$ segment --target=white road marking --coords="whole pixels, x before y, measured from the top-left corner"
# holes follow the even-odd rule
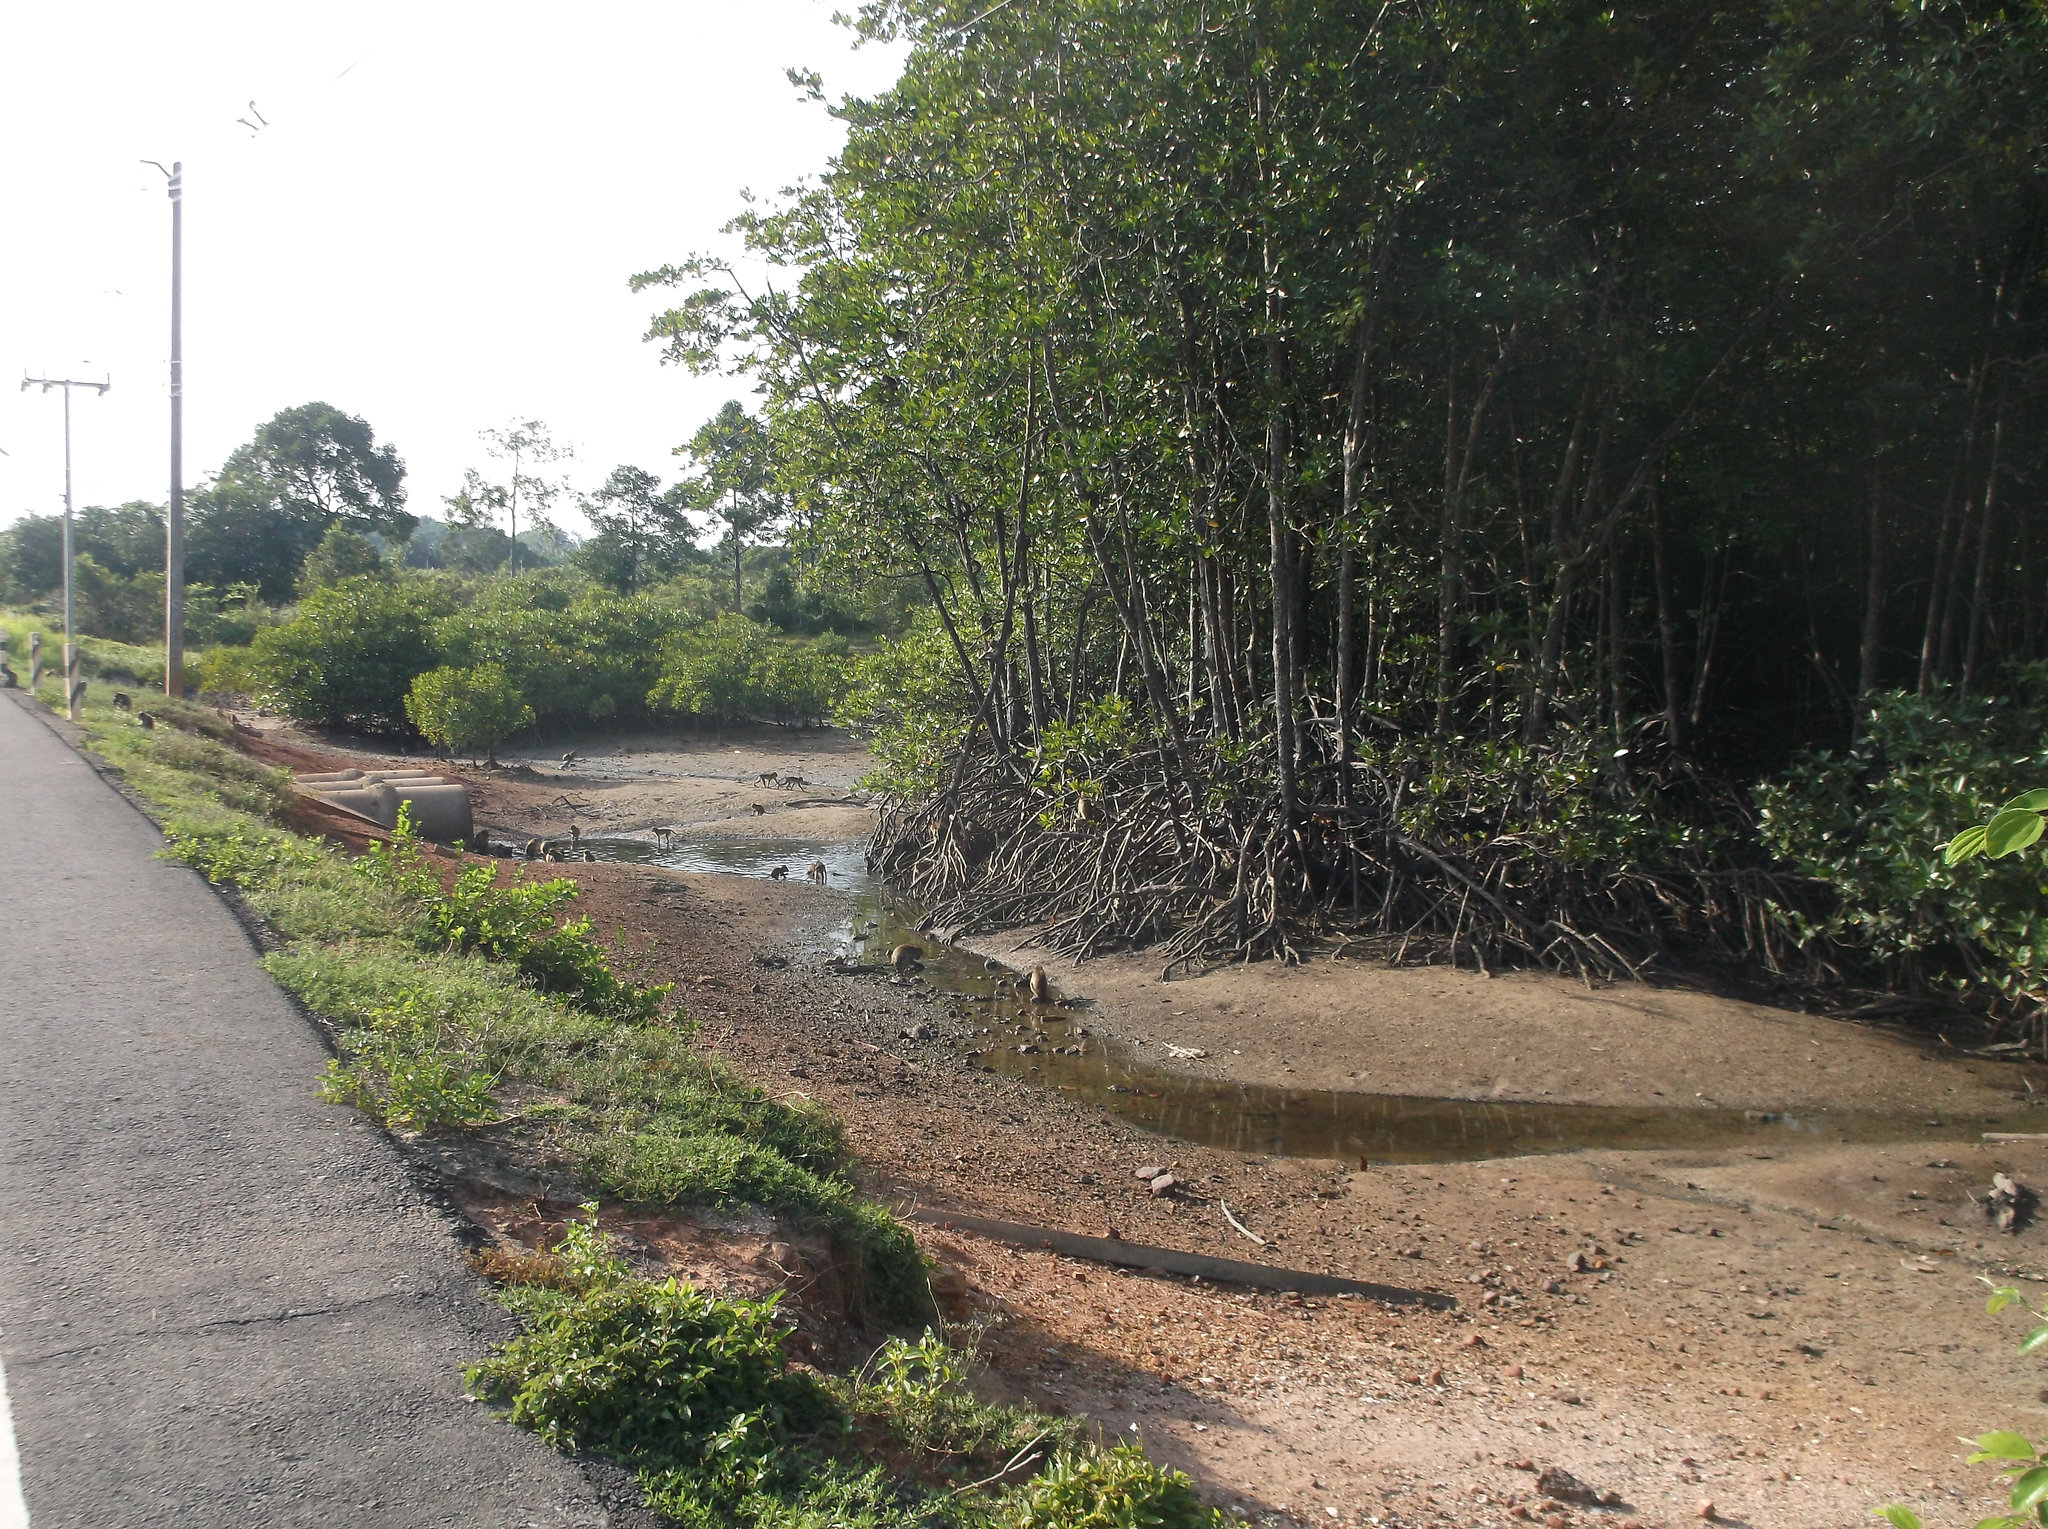
[[[29,1515],[20,1484],[19,1460],[6,1387],[4,1366],[0,1366],[0,1529],[29,1529]]]

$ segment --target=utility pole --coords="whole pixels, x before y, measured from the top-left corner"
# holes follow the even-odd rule
[[[79,690],[76,638],[74,620],[74,550],[70,396],[74,388],[92,388],[102,397],[110,388],[110,379],[99,383],[66,379],[31,378],[24,376],[21,387],[23,391],[39,385],[46,394],[54,388],[63,389],[64,421],[65,504],[62,551],[63,559],[63,604],[65,633],[64,668],[67,717],[74,722],[78,720]]]
[[[174,162],[166,173],[171,211],[170,486],[166,527],[165,659],[164,694],[174,697],[182,696],[184,620],[182,437],[182,162]],[[155,161],[143,161],[161,170],[163,166]]]

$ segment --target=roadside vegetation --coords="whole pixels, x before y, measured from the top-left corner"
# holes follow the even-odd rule
[[[840,1124],[816,1105],[777,1102],[692,1045],[692,1025],[668,988],[627,981],[589,920],[573,917],[573,882],[530,878],[524,863],[466,863],[418,840],[408,821],[358,856],[289,828],[286,778],[233,747],[231,725],[210,707],[144,694],[154,728],[90,690],[82,717],[90,743],[151,808],[177,857],[241,899],[283,942],[262,964],[325,1025],[336,1055],[313,1087],[401,1132],[461,1136],[512,1162],[566,1167],[594,1198],[557,1247],[475,1256],[524,1331],[469,1369],[470,1386],[557,1448],[608,1455],[633,1470],[649,1505],[683,1525],[842,1526],[1145,1526],[1212,1529],[1221,1517],[1132,1446],[1105,1450],[1085,1439],[1083,1423],[975,1400],[971,1358],[934,1334],[888,1338],[856,1374],[837,1377],[793,1362],[778,1300],[727,1299],[632,1272],[595,1223],[597,1203],[763,1210],[830,1237],[851,1316],[874,1327],[916,1330],[935,1316],[923,1261],[905,1227],[857,1193]],[[51,677],[38,699],[60,710],[61,686]]]

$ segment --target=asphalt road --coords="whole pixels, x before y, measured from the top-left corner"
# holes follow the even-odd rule
[[[379,1130],[314,1096],[327,1055],[311,1026],[260,969],[243,928],[194,872],[153,857],[163,841],[146,819],[10,692],[0,693],[0,1395],[10,1404],[28,1516],[34,1526],[387,1525],[597,1526],[615,1522],[586,1472],[462,1396],[460,1367],[507,1327],[460,1261],[454,1223]],[[4,1405],[0,1405],[0,1527],[9,1517]]]

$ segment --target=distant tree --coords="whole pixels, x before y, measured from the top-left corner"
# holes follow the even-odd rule
[[[600,489],[583,500],[583,510],[597,533],[574,552],[571,559],[599,582],[620,593],[630,594],[688,562],[694,550],[688,491],[681,483],[664,493],[658,476],[637,467],[622,465],[614,469]]]
[[[368,422],[318,401],[283,411],[259,428],[254,438],[229,456],[215,481],[192,495],[186,571],[193,580],[221,585],[243,581],[257,585],[266,601],[281,602],[293,594],[301,565],[334,524],[359,533],[378,532],[398,542],[409,537],[417,521],[405,511],[404,465],[391,444],[378,445]]]
[[[468,668],[442,666],[415,677],[405,699],[405,712],[417,729],[444,753],[481,747],[495,763],[495,745],[533,722],[534,714],[501,664],[488,663]]]
[[[297,588],[302,595],[352,577],[388,574],[388,566],[374,545],[360,534],[338,525],[331,528],[319,544],[308,556],[301,569]]]
[[[706,514],[726,528],[724,547],[731,559],[734,584],[734,612],[743,611],[742,556],[747,541],[779,518],[786,508],[774,487],[770,446],[764,427],[737,401],[728,401],[676,454],[689,458],[697,473],[685,481],[690,507]]]
[[[530,525],[544,522],[551,507],[567,489],[561,479],[533,470],[574,457],[573,448],[557,445],[544,422],[527,419],[478,433],[489,456],[511,467],[503,480],[473,467],[465,471],[463,488],[445,500],[453,524],[474,529],[492,527],[503,515],[509,540],[507,551],[511,571],[517,572],[522,559],[518,528],[522,510]]]
[[[139,500],[114,507],[86,506],[74,517],[74,545],[76,553],[93,557],[102,571],[124,578],[162,569],[164,553],[163,513],[159,507]],[[37,599],[62,585],[62,516],[26,516],[0,532],[0,600],[19,604]]]
[[[453,524],[439,543],[437,562],[440,567],[459,572],[478,574],[494,572],[506,564],[512,544],[503,531],[494,526]]]

